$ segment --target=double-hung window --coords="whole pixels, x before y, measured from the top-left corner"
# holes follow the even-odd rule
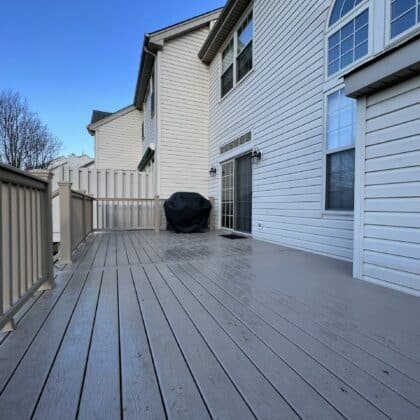
[[[233,88],[234,76],[234,56],[233,58],[234,50],[234,43],[233,38],[228,44],[224,50],[222,54],[222,66],[221,89],[221,95],[222,97],[227,93]]]
[[[393,38],[409,29],[410,28],[420,23],[420,0],[391,0],[391,38]]]
[[[221,56],[222,67],[221,72],[221,97],[225,96],[229,91],[233,89],[235,85],[247,75],[253,66],[253,15],[251,11],[241,23],[223,50]]]
[[[240,81],[252,68],[252,50],[253,28],[253,17],[251,13],[245,20],[240,27],[237,33],[237,55],[236,62],[237,62],[236,69],[237,67],[236,81]]]
[[[337,91],[327,96],[327,126],[326,145],[325,149],[326,155],[326,161],[325,210],[353,211],[354,207],[354,177],[355,155],[355,100],[345,96],[344,88]]]

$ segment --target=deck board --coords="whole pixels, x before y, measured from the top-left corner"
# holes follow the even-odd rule
[[[418,298],[353,279],[350,264],[250,239],[233,241],[220,237],[217,232],[199,235],[178,235],[168,232],[132,231],[94,233],[76,250],[74,263],[56,272],[56,287],[31,299],[18,315],[16,331],[0,336],[0,420],[62,418],[138,419],[275,418],[333,419],[420,418],[420,332],[418,325],[420,306]]]
[[[223,328],[210,313],[203,309],[200,303],[194,298],[193,294],[180,283],[175,276],[171,276],[165,267],[159,267],[164,276],[171,280],[169,286],[190,316],[194,323],[220,360],[224,367],[228,371],[255,414],[259,418],[298,418],[297,414],[289,403],[272,384],[235,341]]]
[[[296,311],[296,305],[288,306],[288,299],[284,298],[280,301],[267,294],[254,291],[252,296],[256,303],[248,303],[248,307],[260,314],[287,337],[304,348],[313,356],[317,355],[319,361],[323,361],[325,366],[337,366],[344,380],[352,384],[356,378],[355,389],[361,387],[360,391],[365,397],[371,395],[373,402],[378,400],[378,395],[382,395],[386,404],[393,400],[393,396],[388,391],[385,386],[390,387],[397,393],[420,406],[420,394],[417,382],[388,365],[384,364],[381,360],[344,339],[334,330],[329,330],[323,325],[313,321],[314,317],[312,313],[301,314],[300,311]],[[197,264],[191,263],[198,273],[204,274],[207,278],[228,293],[244,302],[249,302],[248,294],[245,287],[240,284],[242,277],[223,276],[205,268],[203,264]],[[356,368],[358,375],[353,375]],[[372,375],[377,381],[373,380]]]
[[[281,302],[282,304],[282,312],[287,310],[301,313],[300,317],[306,321],[315,320],[318,327],[315,328],[317,335],[325,336],[332,335],[335,341],[341,341],[343,344],[338,351],[346,353],[346,348],[352,347],[352,354],[357,353],[361,353],[360,362],[365,364],[371,371],[377,364],[383,363],[379,370],[381,373],[382,380],[388,381],[394,375],[398,376],[402,375],[411,378],[415,381],[420,382],[420,363],[414,360],[410,357],[395,349],[389,343],[383,344],[370,337],[366,332],[361,331],[362,325],[359,326],[335,310],[333,310],[334,315],[333,319],[330,312],[323,310],[318,306],[316,307],[312,304],[304,302],[297,297],[279,290],[276,290],[272,296],[264,291],[264,284],[260,289],[256,292],[264,298],[274,298],[276,306]],[[254,281],[255,277],[250,276],[248,271],[241,269],[235,269],[235,264],[226,267],[224,277],[237,282],[241,282],[246,276],[250,282]],[[347,303],[343,299],[340,306],[344,307]],[[223,275],[220,271],[216,271],[217,276]],[[329,331],[323,334],[319,332],[320,330]],[[241,261],[246,266],[247,262]]]
[[[132,270],[135,285],[140,303],[152,353],[155,360],[155,364],[162,394],[169,417],[189,419],[204,418],[210,418],[208,410],[186,362],[160,306],[143,268],[138,267]]]
[[[120,388],[120,366],[119,343],[119,329],[117,291],[117,273],[115,269],[107,269],[103,274],[92,337],[88,358],[87,365],[79,407],[78,418],[83,419],[99,418],[105,420],[119,418],[121,413]]]
[[[0,397],[0,405],[2,414],[9,418],[29,418],[33,413],[44,383],[48,376],[49,372],[74,309],[80,297],[87,276],[86,272],[76,272],[69,282],[62,295],[46,319],[12,376],[5,389]],[[25,389],[24,393],[21,392],[23,384]]]
[[[102,277],[101,273],[96,272],[89,274],[80,298],[65,335],[43,390],[34,414],[34,419],[59,418],[63,420],[75,418],[84,377],[85,365],[83,361],[87,359],[91,336]]]
[[[375,406],[385,413],[397,418],[403,416],[409,418],[418,410],[411,404],[407,404],[404,399],[359,369],[354,375],[356,367],[350,363],[338,352],[334,352],[301,331],[293,325],[274,315],[268,310],[269,306],[264,300],[255,306],[251,304],[246,307],[236,304],[235,300],[247,301],[246,297],[238,300],[235,296],[242,296],[244,291],[222,292],[224,288],[212,286],[210,282],[203,282],[201,271],[191,271],[198,281],[202,282],[209,291],[234,312],[267,343],[304,377],[329,401],[337,407],[347,417],[354,415],[356,409],[361,410],[357,414],[357,418],[375,418]]]
[[[177,343],[181,350],[200,389],[212,417],[235,420],[239,418],[244,419],[254,418],[253,414],[225,371],[189,317],[180,303],[165,282],[159,271],[155,267],[149,266],[144,269],[149,280],[163,310],[173,333],[176,337]]]

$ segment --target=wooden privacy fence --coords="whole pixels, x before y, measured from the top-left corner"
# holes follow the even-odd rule
[[[67,166],[61,166],[53,171],[53,190],[57,190],[59,182],[71,182],[73,190],[84,191],[94,197],[93,225],[95,229],[112,229],[125,227],[129,229],[128,220],[133,222],[132,228],[146,228],[150,226],[152,210],[147,210],[154,205],[147,202],[154,198],[153,178],[152,174],[130,171],[105,169],[85,168],[73,169]],[[53,203],[54,242],[60,242],[59,198],[55,198]],[[109,199],[114,199],[112,203]]]
[[[72,259],[72,254],[79,244],[84,241],[89,234],[93,231],[93,197],[82,192],[72,190],[72,184],[69,182],[60,182],[58,185],[58,190],[60,214],[60,228],[61,232],[60,251],[60,260],[64,263],[70,263]]]
[[[54,282],[53,277],[52,223],[51,206],[51,180],[52,174],[46,171],[35,171],[31,174],[0,164],[0,316],[0,329],[9,330],[13,328],[13,317],[16,313],[34,293],[39,288],[51,288]]]

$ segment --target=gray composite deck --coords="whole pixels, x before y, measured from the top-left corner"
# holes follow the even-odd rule
[[[16,331],[0,337],[0,419],[167,419],[249,419],[329,419],[333,418],[374,419],[381,418],[420,419],[420,299],[352,279],[350,264],[249,239],[232,241],[213,233],[193,236],[146,232],[113,232],[93,235],[77,252],[76,262],[56,273],[56,288],[34,297],[19,313]]]

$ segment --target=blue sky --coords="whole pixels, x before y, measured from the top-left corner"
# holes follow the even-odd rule
[[[141,45],[144,33],[152,31],[224,5],[225,0],[155,0],[151,1],[131,0],[76,0],[68,1],[46,0],[2,1],[0,32],[0,90],[9,89],[19,91],[28,101],[31,109],[36,112],[63,144],[63,153],[88,153],[93,155],[93,140],[85,130],[93,109],[113,111],[132,103],[140,56]]]

